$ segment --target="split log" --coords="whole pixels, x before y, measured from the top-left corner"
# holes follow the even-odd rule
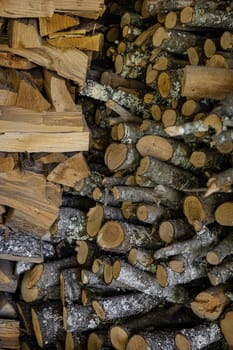
[[[207,272],[207,263],[204,261],[202,261],[197,264],[193,263],[192,264],[188,264],[184,267],[184,271],[180,272],[176,272],[174,271],[168,266],[164,263],[161,263],[157,265],[156,276],[157,281],[159,282],[160,286],[164,287],[177,285],[178,284],[185,284],[195,280],[206,276]]]
[[[1,52],[0,53],[0,66],[3,67],[15,69],[25,70],[29,70],[35,67],[35,64],[29,61],[29,60],[9,52],[3,52],[5,51]]]
[[[184,329],[178,332],[175,337],[175,343],[177,347],[179,350],[198,349],[203,349],[208,345],[214,343],[219,340],[221,339],[222,335],[219,327],[217,323],[213,322],[205,325],[201,325],[190,329]]]
[[[162,248],[158,250],[154,253],[154,258],[157,259],[162,259],[170,257],[168,256],[173,256],[183,254],[184,251],[187,254],[191,254],[200,255],[202,250],[209,246],[216,240],[216,236],[217,236],[219,232],[219,228],[212,228],[211,230],[205,226],[204,227],[201,231],[197,232],[195,236],[191,239],[180,242],[176,242],[166,247]]]
[[[226,311],[224,315],[220,320],[219,322],[221,331],[223,334],[226,341],[230,348],[231,347],[233,346],[233,338],[231,329],[231,325],[233,320],[233,313],[232,309],[230,309]]]
[[[163,162],[150,156],[147,156],[141,159],[140,165],[137,169],[136,174],[136,179],[137,183],[143,186],[144,179],[149,179],[156,183],[163,185],[168,186],[180,191],[185,190],[192,188],[196,188],[200,187],[200,179],[199,179],[190,173],[186,171],[172,165]]]
[[[180,193],[166,187],[167,186],[157,185],[153,189],[143,187],[129,186],[114,186],[112,189],[113,196],[115,200],[122,202],[126,201],[130,201],[132,203],[148,203],[155,204],[159,205],[160,204],[173,208],[179,207],[178,203],[181,199],[181,195]]]
[[[61,270],[60,277],[60,285],[61,299],[63,306],[74,303],[79,302],[81,299],[81,282],[80,284],[81,271],[77,268],[69,268],[62,271]]]
[[[216,286],[220,284],[224,283],[229,280],[233,277],[233,264],[231,260],[227,261],[226,259],[226,261],[219,265],[213,268],[208,272],[208,276],[210,281],[213,286]]]
[[[150,229],[143,226],[133,225],[126,222],[108,221],[102,226],[97,236],[97,243],[102,249],[124,253],[128,252],[133,246],[141,247],[146,248],[158,247],[159,243],[158,240]]]
[[[60,75],[66,78],[74,81],[82,87],[85,85],[87,71],[88,65],[88,56],[84,53],[75,48],[61,49],[53,47],[47,44],[43,44],[40,48],[33,49],[19,48],[10,48],[6,45],[2,44],[0,46],[0,51],[10,52],[28,59],[34,63],[56,72]]]
[[[67,332],[77,332],[75,331],[81,332],[98,328],[101,324],[101,320],[100,320],[91,306],[84,306],[76,304],[71,304],[63,308],[63,319],[64,327]]]
[[[33,328],[31,310],[31,306],[23,301],[18,301],[16,305],[17,306],[17,310],[18,316],[23,327],[25,333],[29,336],[33,335]]]
[[[12,294],[4,292],[0,292],[0,316],[1,318],[10,319],[14,319],[18,317],[16,310],[16,305],[13,297]]]
[[[38,31],[36,19],[20,19],[16,20],[11,20],[9,21],[8,34],[8,38],[9,46],[13,48],[36,48],[41,47],[42,41]]]
[[[232,191],[233,177],[233,168],[228,169],[210,178],[207,183],[208,188],[205,194],[206,197],[216,192],[230,192]]]
[[[195,231],[199,231],[203,226],[203,225],[207,225],[215,221],[216,212],[217,208],[225,204],[219,204],[225,201],[225,195],[220,194],[216,193],[209,197],[204,197],[200,195],[199,196],[193,195],[187,195],[184,200],[183,205],[183,211],[189,223],[194,227]],[[219,221],[222,215],[222,213],[219,217]],[[230,207],[229,210],[230,213]],[[224,221],[224,215],[223,218]]]
[[[218,100],[222,100],[232,91],[233,81],[233,71],[229,69],[211,67],[197,66],[186,66],[184,70],[184,75],[182,89],[182,95],[191,98],[210,98]]]
[[[215,211],[215,219],[220,225],[227,226],[233,226],[233,202],[227,202],[220,204]]]
[[[230,299],[226,296],[225,292],[228,290],[229,286],[225,285],[220,285],[222,286],[212,287],[208,288],[208,289],[203,291],[196,295],[196,296],[193,302],[192,300],[191,306],[192,310],[198,317],[206,319],[210,321],[213,321],[219,318],[226,306],[230,304]]]
[[[3,349],[20,349],[19,342],[20,329],[19,328],[19,321],[4,319],[0,319],[0,347]]]
[[[177,303],[185,304],[187,301],[187,293],[181,286],[177,286],[165,288],[160,287],[154,276],[144,271],[141,271],[134,267],[121,260],[120,263],[120,268],[119,275],[114,279],[120,283],[127,288],[129,287],[142,292],[149,295],[154,296],[161,298],[161,301],[165,300]]]
[[[47,305],[46,303],[39,305],[33,306],[31,310],[32,314],[32,319],[33,327],[38,344],[41,348],[50,346],[56,344],[58,340],[64,341],[65,334],[64,332],[62,320],[62,305],[58,302],[52,302],[50,301]]]
[[[55,32],[73,27],[79,25],[80,22],[78,17],[72,16],[56,13],[54,13],[53,16],[49,17],[40,17],[39,20],[39,30],[40,34],[42,37]]]
[[[176,347],[175,346],[174,337],[175,333],[171,331],[167,332],[163,331],[156,331],[150,332],[146,332],[137,334],[132,336],[129,341],[126,347],[126,350],[132,350],[138,347],[142,350],[147,350],[148,348],[152,350],[157,350],[162,347],[163,349],[172,350]]]
[[[195,232],[190,224],[186,221],[182,219],[179,219],[175,220],[170,220],[162,221],[159,226],[159,229],[158,234],[159,232],[160,239],[167,243],[170,243],[177,240],[182,240],[189,237],[194,236]]]
[[[52,288],[60,285],[60,273],[61,269],[73,267],[77,265],[76,258],[73,256],[68,258],[62,259],[55,261],[47,262],[43,264],[38,264],[29,271],[25,272],[21,285],[21,294],[25,302],[31,302],[45,298],[54,298],[54,292],[56,297],[56,288]],[[60,298],[60,292],[58,297]]]
[[[52,1],[47,2],[47,1],[42,0],[38,2],[34,0],[30,7],[28,0],[23,1],[23,3],[19,4],[18,5],[16,1],[12,0],[6,4],[1,4],[1,11],[0,9],[1,16],[6,17],[16,18],[19,17],[47,17],[45,16],[51,17],[55,9],[54,8],[54,2]]]
[[[54,225],[52,237],[53,242],[59,242],[64,239],[65,239],[70,243],[77,240],[82,239],[89,239],[91,238],[87,235],[85,230],[86,226],[86,217],[83,211],[82,211],[78,209],[61,207],[59,214],[59,218],[56,224]]]
[[[185,169],[192,169],[193,167],[189,159],[189,155],[190,151],[188,147],[184,143],[178,142],[174,140],[164,138],[160,136],[152,135],[148,135],[140,138],[136,145],[136,147],[139,152],[143,157],[150,156],[158,159],[162,161],[168,161],[172,164]]]
[[[0,238],[0,258],[3,259],[15,261],[21,260],[30,262],[39,263],[43,261],[43,254],[41,246],[41,240],[31,235],[20,232],[16,233],[9,231],[8,235],[8,239],[5,238],[3,233],[1,231]]]
[[[104,37],[102,33],[98,33],[93,35],[83,35],[79,33],[82,29],[78,29],[76,30],[72,30],[68,32],[59,32],[54,34],[50,34],[48,37],[47,41],[50,45],[55,47],[64,49],[65,48],[76,48],[83,51],[87,50],[92,51],[98,52],[102,50]]]
[[[16,275],[14,275],[13,270],[13,262],[9,260],[0,260],[0,291],[8,292],[11,293],[15,293],[18,285],[18,279]]]
[[[226,237],[221,240],[213,249],[209,251],[206,257],[207,260],[209,264],[214,265],[218,265],[228,256],[232,254],[233,254],[233,239],[232,234],[229,233]]]
[[[146,295],[137,292],[135,293],[119,296],[114,296],[110,298],[96,298],[92,301],[92,305],[98,317],[103,321],[107,322],[127,317],[132,316],[149,311],[156,306],[161,302],[160,298],[152,297],[150,295]]]

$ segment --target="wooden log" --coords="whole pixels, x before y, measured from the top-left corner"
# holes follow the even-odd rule
[[[205,225],[212,223],[216,220],[215,217],[216,208],[220,206],[222,202],[226,200],[223,195],[219,193],[216,193],[209,197],[204,197],[200,195],[199,196],[193,195],[187,195],[184,200],[183,205],[183,211],[189,223],[193,226],[196,231],[198,231]]]
[[[195,232],[192,227],[186,220],[181,219],[177,219],[175,220],[166,220],[161,222],[159,226],[159,230],[158,232],[161,240],[162,240],[167,243],[172,243],[173,241],[180,240],[193,236]]]
[[[176,214],[173,209],[169,209],[160,205],[156,205],[140,204],[137,208],[136,214],[138,219],[143,222],[145,223],[152,224],[156,226],[161,219],[174,217]]]
[[[59,340],[64,341],[65,335],[63,327],[62,316],[62,305],[58,302],[51,302],[38,305],[33,306],[31,310],[33,327],[38,345],[42,348],[42,347],[46,347],[55,345]]]
[[[185,25],[185,26],[199,28],[212,28],[219,29],[232,30],[232,26],[231,17],[226,11],[217,10],[211,11],[210,9],[206,10],[202,8],[194,7],[190,7],[187,6],[181,11],[180,15],[180,19],[181,23]]]
[[[209,264],[214,265],[219,265],[225,258],[233,253],[233,239],[231,234],[229,234],[224,238],[214,247],[209,251],[206,257],[207,260]]]
[[[129,201],[132,203],[136,203],[161,204],[173,208],[180,205],[178,203],[181,198],[180,194],[175,191],[171,191],[167,190],[166,186],[164,187],[157,185],[153,189],[141,187],[133,186],[115,186],[111,189],[115,200],[117,200],[121,202],[125,201]]]
[[[191,47],[199,45],[202,41],[201,37],[193,33],[173,30],[167,30],[163,27],[160,27],[154,32],[152,40],[154,47],[159,47],[163,50],[167,51],[174,54],[183,54],[181,55],[187,54],[187,50]]]
[[[63,306],[74,303],[80,302],[81,298],[81,285],[80,280],[81,274],[81,270],[77,268],[68,268],[60,272],[60,283],[61,299]]]
[[[149,295],[145,295],[142,293],[137,292],[129,294],[120,296],[114,296],[110,298],[96,298],[92,301],[92,305],[97,315],[101,320],[106,322],[113,321],[127,317],[132,316],[146,312],[157,306],[160,302],[160,298],[152,297]]]
[[[19,338],[20,332],[19,325],[19,321],[6,319],[0,319],[0,347],[3,349],[20,349],[19,344]]]
[[[66,332],[65,343],[65,350],[81,350],[83,349],[83,345],[85,342],[85,341],[81,335],[77,332]]]
[[[1,231],[0,240],[1,244],[0,245],[0,258],[3,259],[15,261],[22,260],[37,263],[43,262],[43,255],[41,247],[41,240],[31,235],[20,232],[16,233],[9,231],[8,234],[8,239],[7,241]]]
[[[143,226],[138,226],[124,222],[111,221],[107,221],[102,227],[99,232],[97,236],[97,243],[102,249],[124,253],[128,252],[135,245],[139,247],[150,248],[158,246],[158,242],[157,238],[153,234],[150,229]]]
[[[220,40],[220,44],[223,50],[227,50],[232,48],[233,46],[233,38],[232,33],[228,31],[224,31],[224,32],[221,37]]]
[[[195,299],[192,301],[191,306],[192,310],[198,317],[206,319],[210,321],[213,321],[220,317],[220,316],[225,308],[230,304],[230,299],[226,296],[225,292],[228,290],[229,286],[225,285],[215,287],[211,287],[203,291],[196,295]]]
[[[102,73],[100,81],[102,85],[108,85],[112,87],[114,89],[121,87],[123,87],[131,89],[140,90],[144,88],[146,88],[146,84],[143,82],[138,80],[132,79],[126,79],[112,72],[106,71]],[[110,106],[115,106],[115,103],[113,103],[114,101],[113,102],[109,102]]]
[[[119,141],[122,143],[134,143],[142,136],[142,132],[140,129],[138,124],[130,123],[119,123],[112,127],[112,138],[117,141]],[[113,138],[113,134],[114,134],[114,138]]]
[[[81,211],[77,209],[71,208],[63,208],[63,206],[60,210],[59,214],[59,218],[54,229],[52,237],[53,242],[59,242],[63,239],[65,239],[70,243],[76,240],[81,239],[87,239],[91,238],[87,236],[85,231],[86,225],[86,218],[84,212]]]
[[[62,49],[56,48],[44,43],[41,47],[36,49],[16,48],[10,48],[6,45],[2,44],[0,46],[0,51],[10,52],[28,59],[34,63],[56,72],[60,75],[66,78],[74,81],[82,87],[85,85],[86,75],[87,71],[88,59],[87,55],[75,48]]]
[[[230,309],[226,311],[224,315],[220,320],[219,322],[221,331],[223,334],[226,341],[230,348],[231,347],[233,346],[233,339],[231,329],[231,325],[233,318],[233,313],[232,309]]]
[[[226,160],[222,155],[222,154],[216,151],[217,150],[212,150],[208,148],[201,148],[203,149],[198,149],[192,152],[189,159],[192,165],[197,169],[212,169],[212,171],[220,171],[223,167]]]
[[[210,245],[214,242],[218,233],[218,228],[213,228],[211,231],[209,228],[205,227],[200,231],[192,238],[191,239],[180,242],[176,242],[166,247],[162,248],[158,250],[154,253],[154,258],[157,259],[162,259],[167,258],[170,256],[180,255],[181,254],[185,251],[186,254],[195,254],[200,255],[202,249],[209,246]]]
[[[177,303],[185,304],[187,300],[187,295],[185,290],[181,286],[177,286],[165,288],[160,287],[154,276],[144,271],[139,270],[132,266],[121,260],[120,263],[120,268],[119,275],[114,279],[120,283],[127,288],[129,287],[142,292],[149,295],[154,296],[162,299],[160,300],[165,300]]]
[[[8,292],[11,293],[15,293],[18,285],[18,279],[16,275],[14,275],[13,266],[13,262],[9,260],[2,260],[1,258],[0,263],[0,291]]]
[[[216,286],[225,282],[232,278],[233,274],[233,264],[231,260],[227,260],[221,264],[216,266],[213,268],[208,272],[208,276],[210,281],[213,286]]]
[[[175,345],[174,341],[174,337],[175,333],[174,332],[154,331],[152,332],[142,332],[131,337],[126,347],[127,350],[132,350],[136,348],[136,347],[140,347],[140,349],[145,350],[149,348],[152,350],[157,350],[160,346],[165,349],[170,350],[174,349]],[[160,344],[159,346],[157,345]]]
[[[154,255],[153,251],[140,248],[131,248],[128,254],[128,263],[137,268],[146,271],[151,272],[154,274],[156,271],[157,265],[154,260],[153,253]]]
[[[173,286],[179,284],[184,284],[206,276],[207,270],[207,264],[204,260],[197,265],[194,263],[192,264],[188,264],[184,267],[184,271],[180,272],[176,272],[171,269],[170,267],[163,263],[161,263],[157,265],[156,276],[157,280],[162,287]]]
[[[151,120],[144,120],[141,125],[140,127],[144,134],[148,135],[152,135],[164,137],[167,137],[167,133],[165,132],[163,124],[160,122],[155,121]]]
[[[207,184],[208,188],[205,194],[206,197],[216,192],[231,192],[231,186],[233,182],[233,168],[231,168],[229,169],[224,171],[219,173],[220,174],[215,175],[208,180]]]
[[[106,148],[104,159],[105,163],[110,171],[132,170],[137,166],[138,166],[139,160],[139,155],[134,145],[132,144],[112,143]]]
[[[60,273],[61,269],[63,269],[76,266],[77,264],[76,258],[73,256],[68,258],[62,259],[55,261],[47,262],[43,264],[39,264],[34,267],[29,271],[25,272],[21,285],[21,293],[24,301],[28,302],[32,302],[46,297],[49,298],[53,298],[54,292],[54,287],[59,286],[60,282]],[[55,290],[56,293],[56,287]]]
[[[226,202],[221,204],[220,204],[215,211],[215,219],[220,225],[227,226],[233,226],[233,216],[232,218],[233,212],[233,202]]]
[[[233,84],[233,74],[232,70],[220,68],[199,66],[186,66],[184,70],[184,75],[182,89],[182,95],[191,98],[210,98],[218,100],[222,100],[231,92]]]
[[[0,10],[1,16],[6,17],[16,18],[19,17],[47,17],[45,16],[51,17],[55,9],[54,6],[54,2],[50,0],[49,1],[49,2],[42,0],[38,2],[34,0],[30,7],[28,0],[23,1],[23,3],[19,4],[14,0],[12,0],[6,4],[1,4],[1,8]]]
[[[19,301],[16,303],[18,316],[19,318],[25,333],[28,335],[26,336],[32,336],[33,334],[33,328],[31,310],[31,306],[23,301]]]
[[[232,129],[230,129],[220,133],[219,135],[213,135],[211,144],[214,145],[215,145],[219,152],[226,154],[231,153],[233,149],[233,134]]]
[[[216,322],[212,322],[212,323],[195,327],[190,329],[184,329],[178,332],[175,337],[175,343],[177,347],[179,350],[194,349],[202,349],[206,346],[210,344],[214,343],[220,339],[222,337],[220,329],[217,323]]]
[[[187,171],[161,161],[155,158],[149,156],[145,156],[147,157],[142,158],[139,166],[136,172],[136,182],[143,186],[143,179],[149,179],[156,183],[160,183],[162,185],[168,186],[180,191],[186,190],[194,187],[197,188],[200,186],[200,180],[196,177]]]
[[[136,145],[136,147],[139,152],[143,157],[150,156],[158,159],[162,161],[168,161],[172,164],[180,167],[184,169],[192,169],[192,165],[188,158],[189,152],[189,148],[184,143],[178,142],[174,140],[164,138],[160,136],[154,135],[147,135],[140,138]]]
[[[71,304],[63,308],[63,317],[64,327],[67,332],[77,332],[75,331],[81,332],[98,328],[101,324],[100,320],[91,306],[84,306],[76,304]]]

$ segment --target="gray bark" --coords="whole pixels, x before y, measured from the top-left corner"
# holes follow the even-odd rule
[[[130,350],[134,349],[138,341],[145,343],[144,348],[143,346],[144,350],[147,345],[147,349],[154,350],[159,350],[164,349],[169,350],[173,350],[175,349],[175,345],[174,338],[175,334],[174,331],[164,332],[166,331],[155,331],[155,330],[150,332],[148,331],[142,332],[136,335],[132,336],[132,337],[129,341],[127,348]]]
[[[68,332],[77,332],[75,331],[81,332],[98,328],[101,324],[101,320],[99,318],[95,313],[92,307],[90,306],[84,306],[76,304],[73,304],[66,307],[64,315],[63,314],[65,325],[65,330]]]
[[[229,261],[224,262],[220,265],[216,266],[209,271],[208,276],[210,280],[211,284],[215,286],[226,282],[233,277],[233,261],[231,260]]]
[[[233,236],[231,231],[224,239],[222,239],[212,250],[211,249],[207,255],[207,261],[211,264],[215,265],[216,264],[220,264],[224,259],[226,257],[232,254],[233,254]],[[212,261],[211,256],[214,255],[214,261]],[[210,254],[209,257],[208,259],[208,254]]]
[[[70,304],[74,302],[79,302],[81,298],[81,281],[80,277],[81,273],[80,269],[76,268],[69,268],[71,269],[66,269],[62,271],[61,272],[62,283],[61,288],[63,288],[62,295],[63,293],[63,303],[68,304]]]

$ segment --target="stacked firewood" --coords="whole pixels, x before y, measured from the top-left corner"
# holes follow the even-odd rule
[[[103,1],[74,2],[57,0],[29,2],[35,7],[31,11],[27,0],[19,2],[10,0],[8,5],[0,5],[4,33],[5,17],[10,17],[7,29],[8,42],[0,45],[0,62],[19,62],[31,68],[32,63],[50,69],[43,72],[41,95],[49,101],[45,108],[32,111],[34,105],[5,105],[0,122],[10,121],[9,127],[20,117],[19,108],[30,111],[30,124],[26,130],[30,132],[35,118],[43,116],[44,120],[53,112],[56,132],[65,126],[61,133],[75,134],[71,113],[83,113],[92,135],[89,152],[73,153],[62,134],[56,142],[57,148],[38,153],[35,149],[24,149],[31,154],[7,153],[2,155],[0,179],[0,212],[1,216],[0,257],[0,347],[8,349],[115,349],[120,350],[143,349],[223,349],[233,346],[232,330],[233,324],[233,201],[232,194],[233,172],[232,156],[233,146],[233,72],[232,68],[233,16],[231,1],[161,1],[157,0],[105,2],[106,10],[99,23],[96,18],[103,13]],[[18,88],[14,102],[19,100],[19,86],[28,81],[21,70],[14,73]],[[83,71],[82,61],[70,53],[71,48],[77,48],[79,57],[90,56],[92,63]],[[5,65],[4,76],[14,70]],[[67,91],[73,103],[65,103]],[[39,22],[39,39],[35,34]],[[25,46],[29,41],[33,46]]]

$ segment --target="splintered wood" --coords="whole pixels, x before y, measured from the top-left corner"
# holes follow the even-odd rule
[[[230,349],[233,345],[233,199],[232,195],[233,109],[233,10],[232,1],[177,0],[171,1],[153,0],[115,1],[105,0],[37,0],[5,0],[0,3],[0,288],[0,349],[95,350],[99,349],[134,350],[185,350]]]

